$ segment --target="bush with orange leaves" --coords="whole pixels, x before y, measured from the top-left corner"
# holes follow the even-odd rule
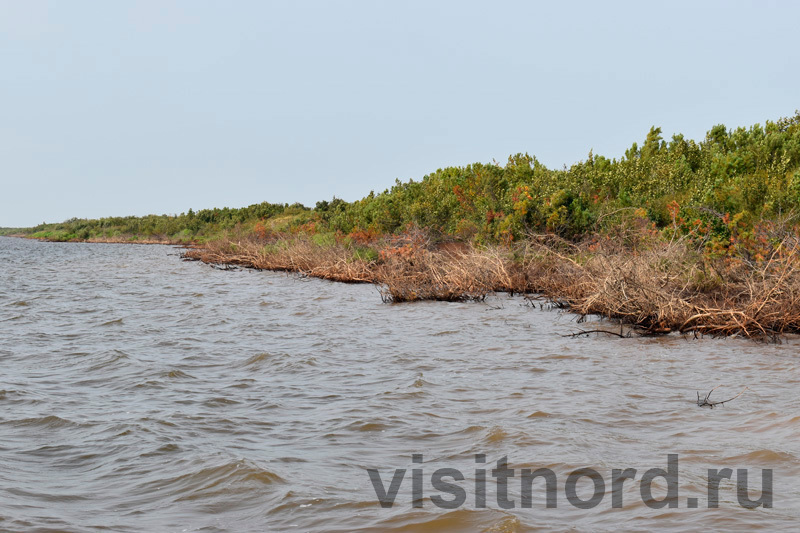
[[[381,235],[375,228],[372,227],[365,230],[359,229],[355,229],[346,236],[354,243],[361,245],[367,245],[376,243],[380,239]]]
[[[263,220],[258,220],[255,224],[253,228],[253,234],[257,240],[266,241],[268,232]]]

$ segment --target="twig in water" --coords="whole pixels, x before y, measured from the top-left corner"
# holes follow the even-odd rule
[[[225,271],[234,271],[239,270],[239,267],[237,266],[232,265],[228,264],[221,264],[223,265],[213,263],[209,263],[209,266],[215,269]]]
[[[712,389],[708,392],[702,400],[697,390],[697,405],[701,407],[707,406],[713,409],[713,407],[718,405],[722,405],[735,399],[742,395],[749,387],[745,387],[740,393],[733,397],[726,400],[715,402],[709,401],[709,398],[713,391],[720,387],[720,385]]]
[[[595,330],[581,330],[575,333],[566,335],[562,335],[562,337],[575,337],[586,334],[597,333],[602,333],[623,338],[631,338],[628,336],[626,336],[620,333],[615,332],[601,329],[597,329]]]

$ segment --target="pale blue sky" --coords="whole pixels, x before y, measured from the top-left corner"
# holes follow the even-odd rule
[[[654,125],[700,140],[715,123],[741,127],[792,114],[800,105],[800,2],[416,2],[74,1],[0,0],[0,226],[24,226],[76,217],[179,212],[215,206],[242,206],[263,201],[313,204],[336,195],[350,201],[445,166],[505,160],[511,153],[528,152],[556,168],[585,158],[589,151],[617,158]]]

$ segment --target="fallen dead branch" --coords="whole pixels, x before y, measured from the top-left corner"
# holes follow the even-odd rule
[[[586,335],[594,333],[600,333],[621,338],[630,338],[630,333],[626,335],[616,332],[607,330],[599,329],[593,330],[582,330],[578,332],[566,335],[562,335],[562,337],[577,337],[582,335]]]
[[[700,407],[709,407],[713,409],[715,406],[722,405],[735,399],[741,396],[749,387],[745,387],[740,393],[733,397],[726,400],[714,402],[709,400],[711,395],[719,386],[712,388],[702,399],[698,390],[697,392],[697,405]]]

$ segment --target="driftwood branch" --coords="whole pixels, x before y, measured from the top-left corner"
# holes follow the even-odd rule
[[[237,266],[225,263],[221,264],[211,263],[209,263],[209,266],[213,268],[218,270],[229,271],[234,271],[239,269],[239,267]]]
[[[581,330],[575,333],[566,335],[562,335],[562,337],[575,337],[586,334],[597,333],[601,333],[609,335],[616,336],[622,338],[630,338],[630,336],[623,335],[623,334],[611,331],[600,329],[596,329],[594,330]]]
[[[713,408],[718,405],[722,405],[735,399],[742,395],[749,387],[745,387],[740,393],[733,397],[726,400],[714,402],[709,400],[710,396],[719,386],[712,388],[702,399],[700,396],[699,391],[697,391],[697,405],[701,407],[708,407]]]

